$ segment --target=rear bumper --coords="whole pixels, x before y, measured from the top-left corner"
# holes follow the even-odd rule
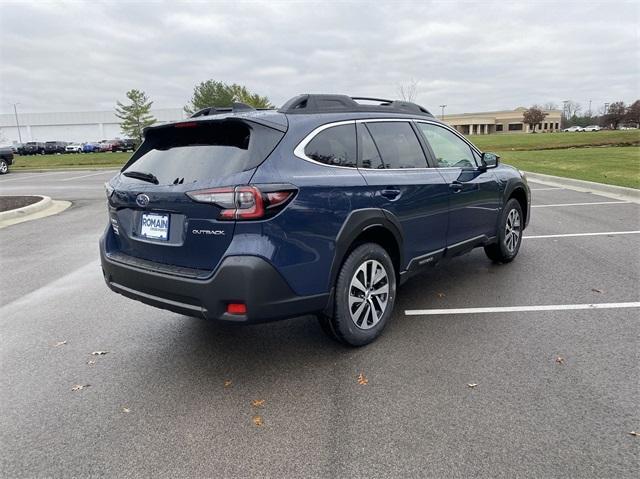
[[[153,306],[189,316],[241,323],[253,323],[271,321],[323,311],[329,303],[329,293],[310,296],[299,296],[294,293],[280,274],[265,260],[256,256],[232,256],[225,258],[212,276],[208,278],[198,278],[169,274],[114,260],[105,252],[104,236],[100,243],[101,262],[104,278],[109,288],[115,292]],[[243,315],[230,314],[226,312],[227,304],[240,302],[246,305],[247,313]]]

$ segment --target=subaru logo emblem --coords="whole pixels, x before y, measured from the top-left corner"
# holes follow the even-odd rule
[[[142,207],[146,207],[149,203],[149,197],[145,194],[138,194],[136,198],[136,202],[138,206]]]

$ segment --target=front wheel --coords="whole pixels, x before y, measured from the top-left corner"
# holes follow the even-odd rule
[[[6,160],[2,159],[1,161],[0,159],[0,175],[3,175],[8,173],[8,164]]]
[[[332,317],[324,317],[320,319],[324,331],[339,341],[352,346],[362,346],[370,343],[378,337],[389,321],[393,312],[396,295],[396,277],[393,262],[385,249],[374,243],[365,243],[354,249],[348,256],[342,266],[336,282],[334,311]]]
[[[507,263],[512,261],[517,255],[521,245],[523,229],[524,225],[522,209],[518,201],[512,198],[506,204],[504,208],[498,229],[497,243],[485,246],[485,253],[493,262],[500,263]]]

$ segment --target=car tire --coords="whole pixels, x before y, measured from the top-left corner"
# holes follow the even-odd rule
[[[497,233],[497,242],[486,246],[484,249],[487,256],[495,263],[510,263],[517,255],[521,246],[524,221],[521,205],[516,199],[513,198],[508,201],[503,209]]]
[[[396,275],[394,265],[387,251],[376,243],[365,243],[355,248],[347,257],[343,263],[336,282],[333,315],[329,317],[320,316],[320,325],[327,334],[341,342],[354,347],[363,346],[372,342],[380,335],[392,316],[396,297]]]
[[[7,174],[9,170],[7,161],[3,159],[1,159],[0,162],[0,175],[2,175]]]

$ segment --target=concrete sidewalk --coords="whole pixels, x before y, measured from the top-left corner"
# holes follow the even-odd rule
[[[530,172],[525,172],[528,180],[550,186],[574,190],[575,191],[592,193],[611,198],[638,203],[640,203],[640,189],[629,188],[593,182]]]

